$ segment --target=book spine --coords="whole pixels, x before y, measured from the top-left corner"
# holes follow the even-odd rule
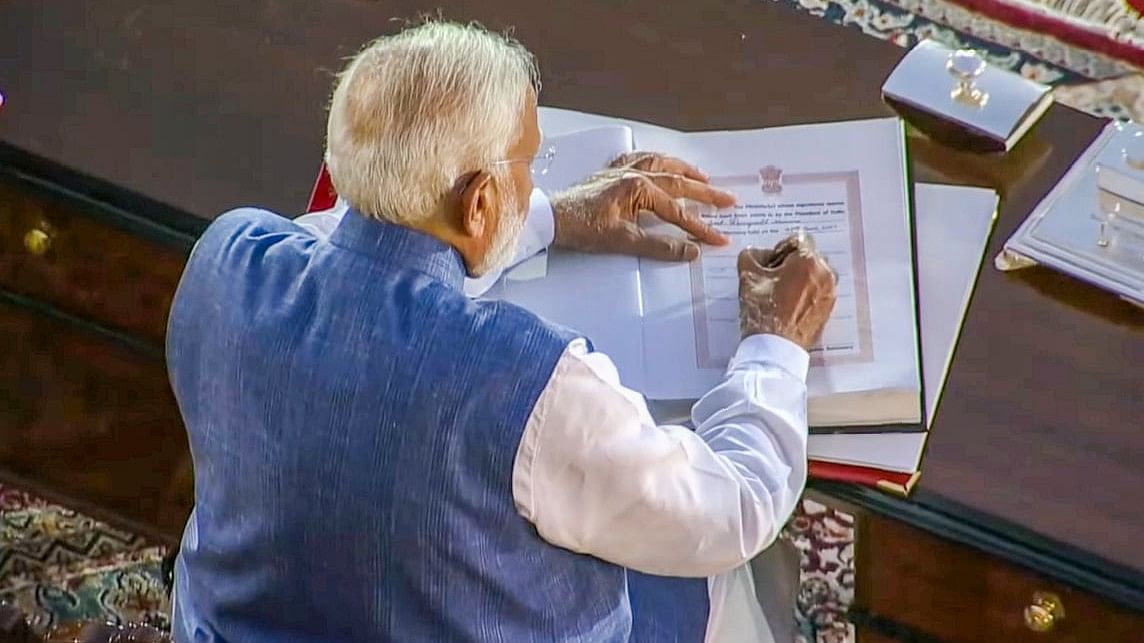
[[[910,493],[920,477],[920,472],[907,473],[887,471],[875,468],[812,460],[809,464],[809,475],[813,478],[861,485],[877,489],[895,495],[905,497]]]

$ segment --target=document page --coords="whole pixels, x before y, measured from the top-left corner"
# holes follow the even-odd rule
[[[800,228],[809,233],[839,275],[838,302],[818,345],[812,348],[811,370],[808,378],[812,423],[820,426],[853,423],[848,414],[866,396],[899,394],[894,411],[888,410],[874,422],[918,422],[922,413],[911,235],[902,126],[897,118],[731,132],[686,133],[634,130],[636,149],[657,149],[691,161],[708,172],[714,185],[737,195],[735,207],[717,211],[687,204],[733,239],[730,247],[704,247],[701,259],[686,265],[646,260],[640,261],[640,280],[644,311],[644,350],[647,396],[654,399],[695,399],[722,379],[728,360],[739,345],[737,253],[748,245],[768,247]],[[662,234],[683,234],[646,216],[642,223]],[[834,409],[813,400],[830,397],[847,402]]]
[[[689,206],[732,239],[730,247],[710,248],[691,267],[691,285],[698,368],[723,368],[739,344],[737,255],[743,247],[770,247],[799,230],[807,232],[838,275],[836,307],[817,346],[811,349],[812,364],[821,365],[870,361],[873,356],[863,238],[860,176],[858,171],[807,173],[783,177],[782,170],[771,165],[754,175],[712,177],[712,183],[735,194],[739,203],[731,209],[716,212],[693,205]]]

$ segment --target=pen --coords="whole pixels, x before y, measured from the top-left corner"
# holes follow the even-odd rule
[[[779,267],[785,260],[790,255],[809,245],[813,247],[812,243],[809,238],[804,229],[800,227],[797,232],[786,239],[778,245],[771,257],[764,267],[773,269]]]

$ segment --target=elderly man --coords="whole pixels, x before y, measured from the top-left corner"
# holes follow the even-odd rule
[[[589,251],[622,251],[675,260],[695,259],[701,249],[690,241],[648,235],[634,223],[640,211],[650,211],[709,244],[725,238],[677,205],[678,196],[726,206],[731,198],[707,185],[701,172],[678,160],[637,154],[550,201],[533,192],[530,171],[541,140],[536,118],[537,74],[531,55],[516,42],[474,27],[429,23],[372,43],[349,64],[337,83],[329,113],[327,164],[348,212],[296,223],[267,211],[243,208],[220,216],[201,237],[189,261],[172,308],[167,338],[171,380],[191,438],[197,496],[176,566],[173,629],[176,641],[626,641],[634,630],[627,571],[703,579],[741,566],[772,542],[794,506],[805,480],[807,350],[834,306],[834,275],[815,252],[792,241],[776,251],[749,251],[740,256],[743,341],[722,382],[693,408],[694,429],[655,425],[641,395],[622,386],[612,362],[582,337],[507,303],[470,299],[497,270],[549,243]]]

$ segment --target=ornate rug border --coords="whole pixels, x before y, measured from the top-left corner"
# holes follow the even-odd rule
[[[1012,28],[1051,36],[1064,43],[1090,51],[1099,52],[1112,58],[1137,66],[1144,65],[1144,41],[1137,32],[1140,28],[1126,3],[1104,0],[1103,8],[1092,2],[1083,4],[1080,10],[1089,15],[1075,15],[1065,10],[1055,9],[1041,2],[1022,0],[951,0],[965,8],[1004,23]],[[1066,1],[1065,5],[1074,4]],[[1105,15],[1092,16],[1097,13]]]
[[[813,15],[841,25],[860,29],[863,33],[908,48],[925,38],[932,38],[950,47],[969,47],[980,50],[991,63],[1020,72],[1032,79],[1054,85],[1115,78],[1138,71],[1136,67],[1098,52],[1089,51],[1063,42],[1052,36],[1014,27],[1003,22],[969,10],[950,0],[770,0],[792,5]]]

